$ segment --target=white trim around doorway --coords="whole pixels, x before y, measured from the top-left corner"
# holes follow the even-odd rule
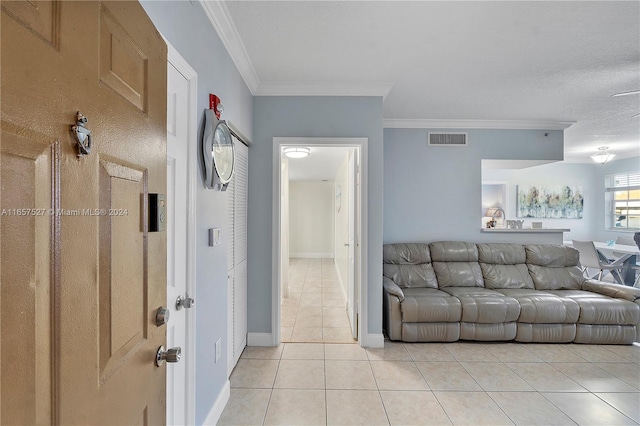
[[[196,287],[195,283],[196,265],[196,183],[196,177],[198,172],[197,157],[197,97],[198,77],[196,72],[171,44],[163,37],[167,47],[167,61],[175,67],[185,78],[188,82],[189,97],[188,116],[188,151],[187,176],[188,188],[187,201],[188,205],[187,214],[187,275],[186,290],[190,297],[196,299]],[[186,316],[186,334],[185,338],[186,346],[183,352],[186,363],[187,387],[185,397],[187,424],[195,424],[195,382],[196,374],[195,370],[196,326],[195,311]]]
[[[368,211],[368,138],[348,138],[284,137],[273,137],[273,171],[272,204],[272,311],[270,344],[275,347],[281,343],[280,328],[281,270],[281,232],[280,228],[281,218],[281,204],[280,200],[281,180],[280,154],[283,146],[300,146],[351,147],[358,148],[360,153],[360,198],[359,202],[361,207],[360,221],[357,231],[357,235],[360,253],[360,263],[356,267],[360,273],[358,309],[359,318],[358,325],[358,343],[363,347],[378,347],[379,343],[373,336],[368,334],[368,319],[367,310],[368,292],[367,283]],[[265,343],[266,338],[254,339]]]

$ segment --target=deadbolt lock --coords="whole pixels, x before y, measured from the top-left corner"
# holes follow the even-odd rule
[[[170,316],[170,310],[165,307],[161,307],[157,309],[155,321],[156,325],[156,326],[160,327],[161,326],[168,323]]]

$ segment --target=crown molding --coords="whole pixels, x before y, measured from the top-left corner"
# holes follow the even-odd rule
[[[242,77],[252,94],[255,94],[260,84],[259,78],[251,61],[234,23],[224,3],[219,1],[211,1],[199,0],[206,14]]]
[[[527,120],[479,120],[435,119],[383,119],[383,128],[426,128],[449,129],[503,129],[536,130],[564,130],[574,124],[574,121],[549,121]]]
[[[259,96],[379,96],[385,98],[393,86],[393,83],[385,82],[381,82],[368,84],[364,83],[327,83],[323,82],[311,83],[281,82],[263,82],[259,86],[254,95]]]

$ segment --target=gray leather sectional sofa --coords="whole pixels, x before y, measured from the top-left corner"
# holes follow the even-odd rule
[[[558,245],[526,245],[495,243],[479,244],[464,242],[441,241],[428,243],[387,244],[383,250],[383,283],[384,327],[389,339],[410,342],[447,342],[461,340],[537,342],[569,342],[595,344],[629,344],[640,340],[640,289],[586,279],[580,271],[578,250]]]

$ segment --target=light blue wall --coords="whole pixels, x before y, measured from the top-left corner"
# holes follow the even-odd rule
[[[196,298],[196,423],[202,425],[227,381],[227,271],[226,241],[227,213],[227,197],[225,193],[203,188],[202,171],[198,169],[196,199],[197,206],[196,219]],[[223,118],[231,121],[249,138],[252,134],[252,104],[253,98],[199,3],[192,4],[187,1],[162,1],[142,0],[142,5],[160,32],[176,49],[198,74],[198,125],[201,130],[204,109],[208,108],[208,93],[214,93],[220,97],[225,108]],[[208,248],[207,228],[218,227],[223,228],[222,245]],[[223,343],[222,356],[218,363],[214,363],[214,342],[221,337]]]
[[[602,204],[597,189],[598,168],[599,164],[589,163],[569,163],[559,162],[521,169],[509,170],[483,170],[483,180],[507,182],[507,218],[516,219],[516,193],[518,185],[558,186],[563,185],[577,186],[581,187],[584,198],[584,207],[582,219],[525,219],[525,225],[531,226],[532,220],[539,221],[547,228],[570,228],[570,232],[564,234],[564,240],[587,240],[592,238],[592,231],[596,218],[596,211],[602,208]]]
[[[479,211],[481,204],[481,159],[546,160],[563,160],[563,131],[525,130],[459,130],[468,133],[469,146],[463,147],[427,147],[427,132],[457,132],[451,129],[384,129],[384,243],[407,242],[427,242],[439,240],[484,241],[509,241],[514,235],[480,233]],[[543,242],[535,236],[519,234],[518,239],[524,242]]]
[[[249,190],[248,303],[248,331],[256,333],[271,333],[272,269],[272,213],[273,193],[273,137],[368,137],[368,293],[368,334],[382,334],[382,218],[383,162],[382,97],[255,97],[254,102],[254,142],[249,159]]]
[[[616,174],[633,172],[637,173],[640,172],[640,156],[631,158],[611,161],[603,165],[595,165],[596,173],[596,188],[595,192],[597,209],[595,210],[594,221],[592,225],[592,231],[593,239],[597,241],[602,241],[615,240],[618,235],[630,235],[620,232],[605,230],[605,198],[604,194],[605,188],[605,176]]]

